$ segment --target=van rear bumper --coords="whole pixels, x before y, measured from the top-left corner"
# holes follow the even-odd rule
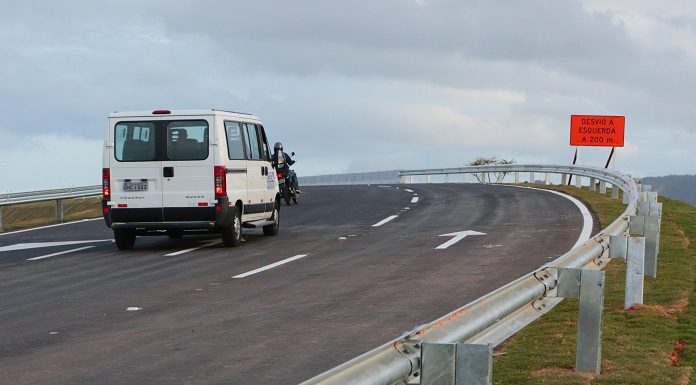
[[[110,227],[113,229],[139,229],[156,230],[179,229],[185,230],[188,229],[192,230],[195,229],[213,229],[217,227],[215,222],[128,222],[124,223],[112,223]]]
[[[212,229],[232,225],[232,209],[228,207],[227,198],[221,198],[219,205],[207,207],[177,207],[155,208],[116,208],[108,206],[106,200],[102,200],[103,214],[107,226],[113,229],[150,229],[154,230],[177,229]]]

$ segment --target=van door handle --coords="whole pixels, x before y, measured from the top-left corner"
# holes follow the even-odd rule
[[[169,178],[170,177],[174,177],[174,168],[170,166],[166,167],[163,167],[163,177]]]

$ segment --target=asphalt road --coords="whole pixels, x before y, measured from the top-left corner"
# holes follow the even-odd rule
[[[244,230],[245,242],[239,248],[223,248],[215,235],[196,235],[174,240],[164,237],[138,237],[134,251],[120,252],[111,241],[113,235],[100,219],[0,236],[0,384],[222,384],[281,385],[301,382],[441,316],[567,252],[576,243],[584,222],[578,208],[567,199],[547,192],[500,186],[450,184],[446,185],[413,185],[410,189],[379,186],[304,187],[299,206],[282,207],[280,235],[266,238],[259,229]],[[479,231],[486,235],[471,235],[444,250],[434,248],[453,238],[439,235],[465,230]],[[244,274],[283,260],[285,264],[249,275]],[[372,226],[395,214],[399,216],[378,227]],[[62,245],[46,242],[82,242]]]

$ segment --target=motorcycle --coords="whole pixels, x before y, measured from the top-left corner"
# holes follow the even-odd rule
[[[281,171],[276,171],[281,196],[285,201],[287,205],[291,205],[291,200],[296,204],[298,203],[297,199],[299,194],[297,192],[297,188],[293,182],[294,171],[290,169],[290,173],[286,174]],[[292,156],[296,155],[293,151]]]

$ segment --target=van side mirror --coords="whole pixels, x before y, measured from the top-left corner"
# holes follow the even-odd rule
[[[292,151],[291,156],[294,156],[296,154],[293,152]]]

